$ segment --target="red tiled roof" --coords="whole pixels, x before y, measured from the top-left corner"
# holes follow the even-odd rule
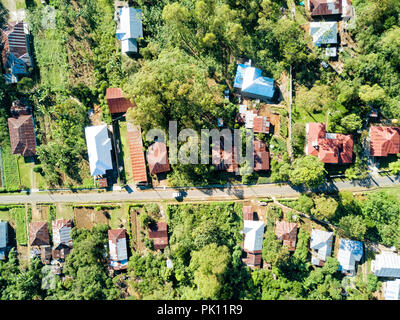
[[[252,206],[243,206],[242,209],[243,216],[243,220],[254,220],[254,211]]]
[[[278,239],[284,242],[283,243],[283,244],[288,245],[291,251],[295,250],[296,245],[297,233],[297,224],[295,223],[291,223],[284,221],[277,221],[276,224],[275,233]]]
[[[309,0],[310,12],[311,16],[328,15],[342,14],[342,0]]]
[[[110,111],[111,114],[118,113],[123,113],[127,111],[129,107],[134,107],[134,104],[131,103],[130,100],[124,97],[121,89],[119,88],[107,88],[106,93],[107,104],[108,104]]]
[[[321,123],[306,123],[307,143],[305,153],[308,155],[313,155],[318,157],[322,162],[335,164],[342,163],[352,163],[353,153],[353,144],[354,144],[352,135],[336,134],[331,134],[327,133],[325,124]]]
[[[388,154],[396,154],[400,153],[400,127],[390,127],[374,126],[370,126],[370,156],[388,156]]]
[[[254,147],[254,170],[257,171],[265,170],[269,170],[269,152],[266,151],[266,145],[263,141],[255,140],[253,141]]]
[[[33,246],[49,245],[50,243],[49,233],[48,228],[47,222],[31,222],[29,225],[29,237],[30,245]]]
[[[148,149],[147,154],[147,161],[149,166],[149,170],[151,174],[156,174],[170,171],[170,166],[168,161],[168,157],[167,148],[165,143],[157,142],[153,143]]]
[[[36,146],[34,128],[33,123],[33,119],[31,115],[22,115],[17,118],[9,118],[8,120],[11,148],[13,154],[20,154],[24,156],[32,156],[36,154]]]
[[[256,133],[269,133],[270,131],[270,127],[269,118],[265,116],[255,116],[253,120],[253,131]]]
[[[159,249],[163,249],[168,245],[168,241],[167,224],[164,222],[159,222],[155,223],[152,223],[148,228],[148,234],[150,239],[153,239],[154,247],[157,251]]]
[[[142,141],[141,130],[139,126],[135,126],[128,122],[127,121],[127,126],[128,138],[132,168],[133,176],[133,180],[138,183],[139,182],[147,182],[147,177],[145,159],[143,149],[143,145]]]
[[[235,161],[235,155],[237,151],[236,147],[232,147],[231,150],[227,149],[225,151],[223,143],[221,141],[220,147],[219,151],[217,147],[218,146],[213,146],[212,149],[212,162],[217,170],[225,170],[228,172],[237,172],[239,168],[237,161]]]

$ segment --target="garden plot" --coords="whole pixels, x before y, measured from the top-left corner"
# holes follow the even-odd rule
[[[100,224],[105,224],[109,225],[110,212],[111,210],[96,210],[95,208],[85,207],[74,207],[75,226],[78,228],[85,228],[90,229],[94,226]]]

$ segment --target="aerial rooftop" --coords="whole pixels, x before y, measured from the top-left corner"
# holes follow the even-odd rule
[[[370,126],[370,155],[373,156],[385,157],[391,154],[396,154],[400,153],[400,127]]]
[[[105,174],[107,170],[112,170],[113,168],[111,155],[112,145],[108,133],[107,125],[101,125],[97,126],[85,127],[86,142],[88,150],[90,168],[90,172],[91,176],[100,176]]]

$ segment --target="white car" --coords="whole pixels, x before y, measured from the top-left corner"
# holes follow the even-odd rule
[[[184,195],[180,192],[174,192],[173,194],[173,198],[177,198],[175,199],[180,198]]]

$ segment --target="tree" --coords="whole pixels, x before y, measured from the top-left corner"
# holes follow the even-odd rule
[[[305,213],[310,214],[313,207],[314,207],[314,203],[311,197],[308,196],[304,194],[301,194],[298,199],[296,209]]]
[[[316,157],[310,155],[300,158],[299,158],[294,161],[292,169],[289,174],[289,178],[291,182],[295,185],[305,185],[306,187],[313,188],[317,187],[322,184],[325,178],[326,171],[322,162]]]
[[[398,175],[400,174],[400,159],[394,162],[391,162],[389,165],[389,169],[391,170],[393,174]]]
[[[367,227],[362,216],[348,215],[349,216],[342,217],[339,222],[340,233],[344,236],[357,240],[364,240],[365,235],[367,230]]]
[[[223,285],[223,280],[231,258],[229,250],[226,246],[218,246],[214,242],[202,248],[201,250],[193,252],[189,267],[194,274],[194,280],[193,280],[197,287],[199,296],[204,299],[218,299]]]
[[[345,133],[352,133],[362,128],[362,122],[361,117],[353,113],[344,117],[340,120],[341,126],[345,128],[347,132]]]
[[[307,111],[307,112],[311,114],[315,112],[320,112],[328,110],[332,105],[334,101],[333,98],[330,87],[324,84],[319,84],[318,82],[310,89],[305,88],[307,87],[301,86],[299,87],[296,93],[295,105],[299,109],[303,109]]]
[[[273,229],[269,228],[266,232],[264,237],[262,253],[262,257],[264,262],[272,265],[278,267],[286,263],[289,258],[289,249],[287,246],[283,246],[281,241],[277,239],[275,233]]]
[[[328,220],[333,219],[335,215],[338,207],[338,203],[334,198],[330,197],[326,197],[323,195],[319,196],[315,196],[313,199],[315,207],[311,209],[311,214],[318,219],[324,220]]]
[[[368,85],[364,85],[360,87],[359,91],[359,95],[361,100],[368,104],[375,105],[377,105],[381,103],[381,101],[385,99],[386,95],[385,91],[378,84],[374,84],[372,87]]]

